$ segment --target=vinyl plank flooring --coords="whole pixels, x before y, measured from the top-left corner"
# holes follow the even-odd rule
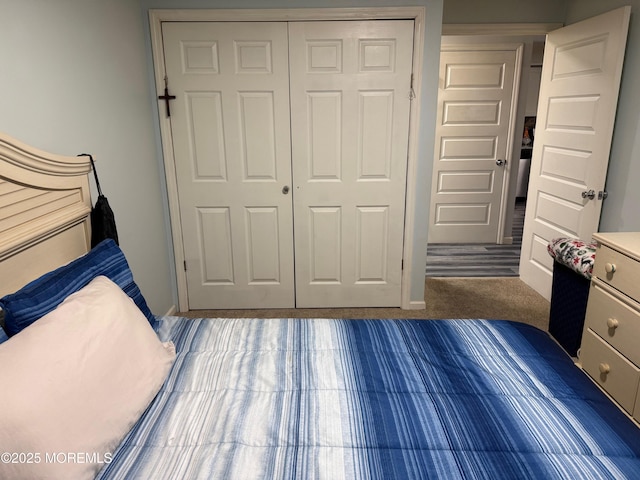
[[[525,202],[517,202],[514,213],[512,234],[514,242],[510,245],[484,244],[428,244],[427,249],[427,261],[425,273],[427,277],[519,277],[519,263],[524,221]]]

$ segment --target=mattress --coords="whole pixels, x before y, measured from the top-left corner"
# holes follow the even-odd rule
[[[163,317],[158,323],[158,337],[175,342],[178,356],[164,387],[97,477],[103,479],[130,478],[151,479],[280,479],[545,478],[637,478],[640,471],[640,431],[572,362],[565,352],[545,333],[529,325],[506,321],[464,320],[201,319]]]

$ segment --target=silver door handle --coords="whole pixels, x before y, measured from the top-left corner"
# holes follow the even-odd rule
[[[286,195],[286,193],[287,195],[290,189],[289,186],[287,186],[285,185],[282,189],[282,193]]]
[[[497,159],[496,161],[496,165],[501,166],[503,166],[507,164],[506,160],[501,159]]]
[[[592,188],[591,190],[585,191],[582,192],[582,198],[592,200],[595,198],[596,194],[596,193]]]

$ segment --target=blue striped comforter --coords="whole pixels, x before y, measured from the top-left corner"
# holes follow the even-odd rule
[[[457,320],[196,319],[163,317],[158,330],[161,340],[174,340],[179,356],[161,392],[99,475],[103,479],[389,479],[460,478],[515,479],[640,478],[640,431],[591,383],[547,334],[528,325],[505,321]]]

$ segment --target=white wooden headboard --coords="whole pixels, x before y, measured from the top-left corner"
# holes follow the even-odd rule
[[[91,169],[88,157],[70,157],[48,153],[29,146],[0,132],[0,297],[16,290],[37,277],[86,253],[90,247],[90,220],[91,202],[88,175]]]

